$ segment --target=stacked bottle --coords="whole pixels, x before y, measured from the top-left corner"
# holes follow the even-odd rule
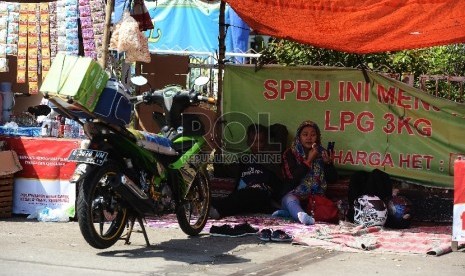
[[[51,136],[51,120],[48,118],[47,118],[43,120],[41,128],[41,136],[43,137],[47,137]]]
[[[59,137],[60,131],[60,123],[58,119],[56,117],[55,119],[51,121],[51,136],[54,137]]]
[[[65,122],[63,130],[63,137],[66,138],[72,138],[72,120],[65,118]]]
[[[70,138],[68,139],[75,138],[85,138],[85,134],[82,126],[78,122],[59,116],[53,119],[47,118],[43,120],[41,131],[41,136],[45,137]]]
[[[79,138],[79,132],[80,124],[78,122],[74,121],[71,122],[72,130],[72,138]]]

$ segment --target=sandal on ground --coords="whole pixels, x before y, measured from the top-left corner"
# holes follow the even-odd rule
[[[271,241],[272,231],[271,229],[262,229],[259,234],[258,236],[260,240],[265,241]]]
[[[271,240],[277,242],[288,242],[292,241],[293,237],[289,235],[283,231],[281,230],[276,230],[272,232],[271,236]]]

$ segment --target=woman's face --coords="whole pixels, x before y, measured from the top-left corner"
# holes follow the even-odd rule
[[[307,126],[303,128],[299,136],[300,141],[304,148],[305,149],[309,150],[313,147],[311,146],[318,141],[318,136],[316,131],[313,127],[309,126]]]

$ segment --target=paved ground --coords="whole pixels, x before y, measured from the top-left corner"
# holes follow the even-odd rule
[[[465,275],[465,251],[454,252],[438,257],[431,256],[360,253],[344,253],[288,244],[262,242],[254,236],[236,238],[203,236],[190,238],[177,229],[159,229],[147,228],[151,246],[146,248],[142,233],[133,233],[131,245],[124,245],[123,240],[107,250],[97,250],[89,246],[82,237],[77,222],[59,223],[45,223],[20,217],[0,220],[0,275],[145,275],[305,275],[321,273],[325,276],[338,275]]]

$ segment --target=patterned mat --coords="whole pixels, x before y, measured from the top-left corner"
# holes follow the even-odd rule
[[[376,227],[363,228],[343,221],[339,225],[318,223],[314,225],[308,226],[297,223],[287,219],[270,217],[269,215],[249,215],[247,216],[237,216],[227,217],[220,220],[209,220],[202,232],[208,234],[212,225],[220,226],[226,224],[233,226],[242,223],[247,222],[260,230],[267,228],[275,230],[282,230],[294,237],[292,243],[301,245],[312,246],[316,246],[328,249],[340,251],[351,252],[370,251],[370,252],[410,254],[425,254],[439,256],[451,251],[451,240],[452,226],[413,226],[407,229],[385,229],[381,227]],[[179,228],[175,215],[171,214],[162,217],[146,219],[149,227],[160,228]],[[458,246],[463,247],[463,243]]]
[[[317,224],[311,232],[300,232],[295,237],[294,242],[299,244],[312,245],[318,245],[327,248],[343,251],[360,251],[360,250],[384,253],[423,254],[438,256],[451,252],[451,240],[452,226],[429,226],[413,227],[401,230],[395,229],[387,229],[375,226],[367,228],[363,228],[349,224],[341,224],[337,225],[325,225]]]

